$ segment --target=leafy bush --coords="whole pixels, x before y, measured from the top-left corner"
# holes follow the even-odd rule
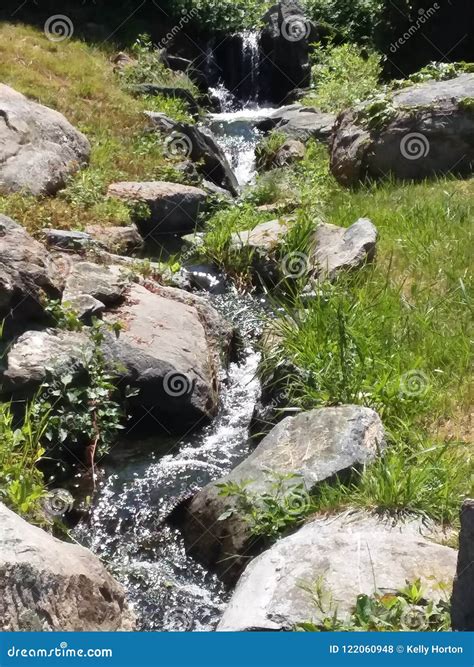
[[[383,0],[305,0],[304,4],[308,17],[317,23],[325,25],[334,33],[346,40],[353,42],[367,44],[373,42],[375,30],[380,20],[381,11],[383,4]]]
[[[378,86],[381,73],[381,57],[375,53],[369,53],[366,57],[362,56],[358,47],[352,44],[344,44],[340,46],[317,47],[313,54],[312,80],[313,91],[303,100],[303,104],[316,106],[323,111],[332,112],[339,112],[370,96]]]
[[[269,0],[173,0],[173,15],[177,18],[179,14],[188,16],[192,19],[192,23],[198,27],[200,31],[212,31],[235,32],[247,29],[253,29],[259,25],[262,17],[268,8],[275,3]]]

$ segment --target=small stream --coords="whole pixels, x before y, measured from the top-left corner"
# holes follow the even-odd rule
[[[248,431],[255,404],[259,397],[260,387],[256,377],[259,355],[254,349],[265,305],[249,295],[240,295],[230,286],[223,295],[207,295],[212,305],[237,328],[244,343],[239,362],[231,362],[222,391],[220,413],[210,425],[181,439],[159,436],[143,439],[131,432],[121,440],[103,463],[103,480],[95,497],[89,517],[76,527],[74,537],[103,559],[116,577],[122,582],[137,615],[140,629],[151,631],[209,631],[215,628],[224,610],[230,594],[221,581],[186,554],[182,537],[178,529],[165,521],[180,496],[194,492],[227,473],[249,454]],[[210,115],[203,123],[204,130],[212,133],[228,158],[241,188],[252,182],[255,176],[255,147],[261,136],[255,127],[256,121],[269,113],[270,109],[257,108],[253,100],[245,100],[240,109],[235,109],[236,99],[221,85],[213,92],[221,97],[222,113]],[[256,46],[250,35],[244,42],[244,55],[251,65]]]
[[[256,374],[259,356],[252,346],[259,319],[260,305],[250,297],[242,297],[232,292],[212,298],[213,305],[238,327],[245,342],[240,362],[230,363],[219,414],[211,425],[180,440],[172,437],[158,437],[135,441],[130,435],[116,445],[105,464],[105,480],[95,499],[90,518],[75,529],[75,538],[105,560],[113,573],[123,584],[138,617],[140,630],[152,631],[209,631],[215,628],[228,600],[229,592],[219,580],[186,554],[182,537],[178,529],[164,522],[179,495],[199,488],[227,473],[247,455],[249,450],[248,430],[253,411],[260,389]]]

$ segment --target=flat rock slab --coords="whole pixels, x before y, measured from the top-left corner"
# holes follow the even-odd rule
[[[208,197],[207,193],[199,188],[180,184],[157,181],[150,182],[122,182],[109,185],[108,196],[120,199],[129,203],[141,205],[139,212],[133,212],[133,217],[140,233],[145,239],[169,233],[183,234],[194,231],[198,223],[198,217]],[[148,212],[142,212],[143,204],[148,207]]]
[[[307,107],[297,104],[279,108],[271,115],[257,124],[257,128],[266,131],[274,130],[285,134],[288,138],[300,141],[305,143],[310,139],[316,139],[325,143],[328,143],[331,137],[336,118],[335,114],[321,112],[317,109],[313,107]]]
[[[0,194],[22,191],[35,195],[52,195],[64,186],[68,176],[87,164],[90,152],[90,146],[86,137],[74,128],[59,112],[34,102],[8,86],[0,83]]]
[[[91,225],[86,227],[85,232],[94,240],[110,252],[122,255],[129,255],[141,248],[143,244],[143,240],[138,230],[134,225],[124,226]]]
[[[316,230],[313,241],[315,249],[310,259],[311,271],[313,275],[333,280],[342,272],[354,270],[373,260],[375,256],[378,234],[377,230],[370,220],[362,218],[348,228],[343,228],[326,223],[320,223]]]
[[[363,105],[339,115],[335,128],[331,149],[331,169],[334,175],[343,185],[352,186],[369,178],[378,179],[392,175],[403,180],[419,180],[429,177],[451,173],[465,176],[472,173],[474,162],[474,114],[471,106],[474,96],[474,74],[463,74],[450,80],[437,82],[433,81],[415,85],[392,94],[387,101],[388,118],[382,127],[370,126],[370,106]]]
[[[348,621],[360,594],[393,594],[405,588],[406,584],[420,579],[426,599],[444,600],[455,573],[457,553],[454,549],[436,544],[423,536],[418,523],[396,525],[372,515],[356,512],[312,521],[292,535],[281,540],[250,563],[241,578],[218,627],[218,631],[266,631],[292,630],[298,623],[311,622],[320,625],[336,613],[339,620]],[[317,606],[309,589],[319,586],[321,607]]]
[[[126,602],[124,589],[106,570],[101,561],[88,550],[78,545],[59,541],[41,529],[30,525],[0,502],[0,631],[130,631],[134,629],[135,619]]]
[[[272,493],[272,488],[278,475],[295,475],[294,479],[288,479],[288,503],[300,504],[308,501],[306,494],[313,491],[319,483],[337,476],[344,477],[354,468],[372,461],[385,446],[384,430],[379,417],[373,410],[363,407],[348,405],[338,407],[317,409],[286,418],[273,428],[248,457],[225,477],[199,491],[187,509],[183,525],[185,542],[190,551],[202,561],[216,569],[223,578],[231,581],[240,573],[249,556],[255,553],[255,544],[246,521],[237,510],[234,499],[221,496],[217,485],[223,483],[246,483],[246,489],[255,494]]]
[[[16,324],[20,327],[29,321],[40,319],[44,315],[43,299],[48,298],[59,298],[62,280],[53,257],[47,251],[42,244],[33,239],[24,228],[6,216],[0,215],[0,318],[7,318],[12,325]]]

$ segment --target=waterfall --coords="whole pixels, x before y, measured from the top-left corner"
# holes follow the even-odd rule
[[[211,92],[221,105],[221,110],[226,112],[246,108],[256,108],[259,97],[260,66],[259,31],[247,31],[230,35],[215,45],[209,44],[206,54],[205,66],[208,79],[211,83]]]

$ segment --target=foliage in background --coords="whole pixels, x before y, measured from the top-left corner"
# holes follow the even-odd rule
[[[380,84],[381,68],[381,56],[373,52],[362,55],[359,47],[352,44],[345,44],[338,46],[316,47],[312,55],[313,64],[312,69],[312,91],[304,98],[303,103],[307,105],[313,105],[326,112],[339,112],[371,96]]]
[[[374,40],[374,35],[380,19],[383,0],[304,0],[304,6],[308,17],[315,22],[322,24],[336,37],[352,42],[362,44],[372,44]]]
[[[173,14],[177,19],[179,15],[190,17],[194,26],[201,32],[236,32],[246,29],[256,28],[260,23],[263,16],[269,7],[276,3],[269,0],[173,0]]]

